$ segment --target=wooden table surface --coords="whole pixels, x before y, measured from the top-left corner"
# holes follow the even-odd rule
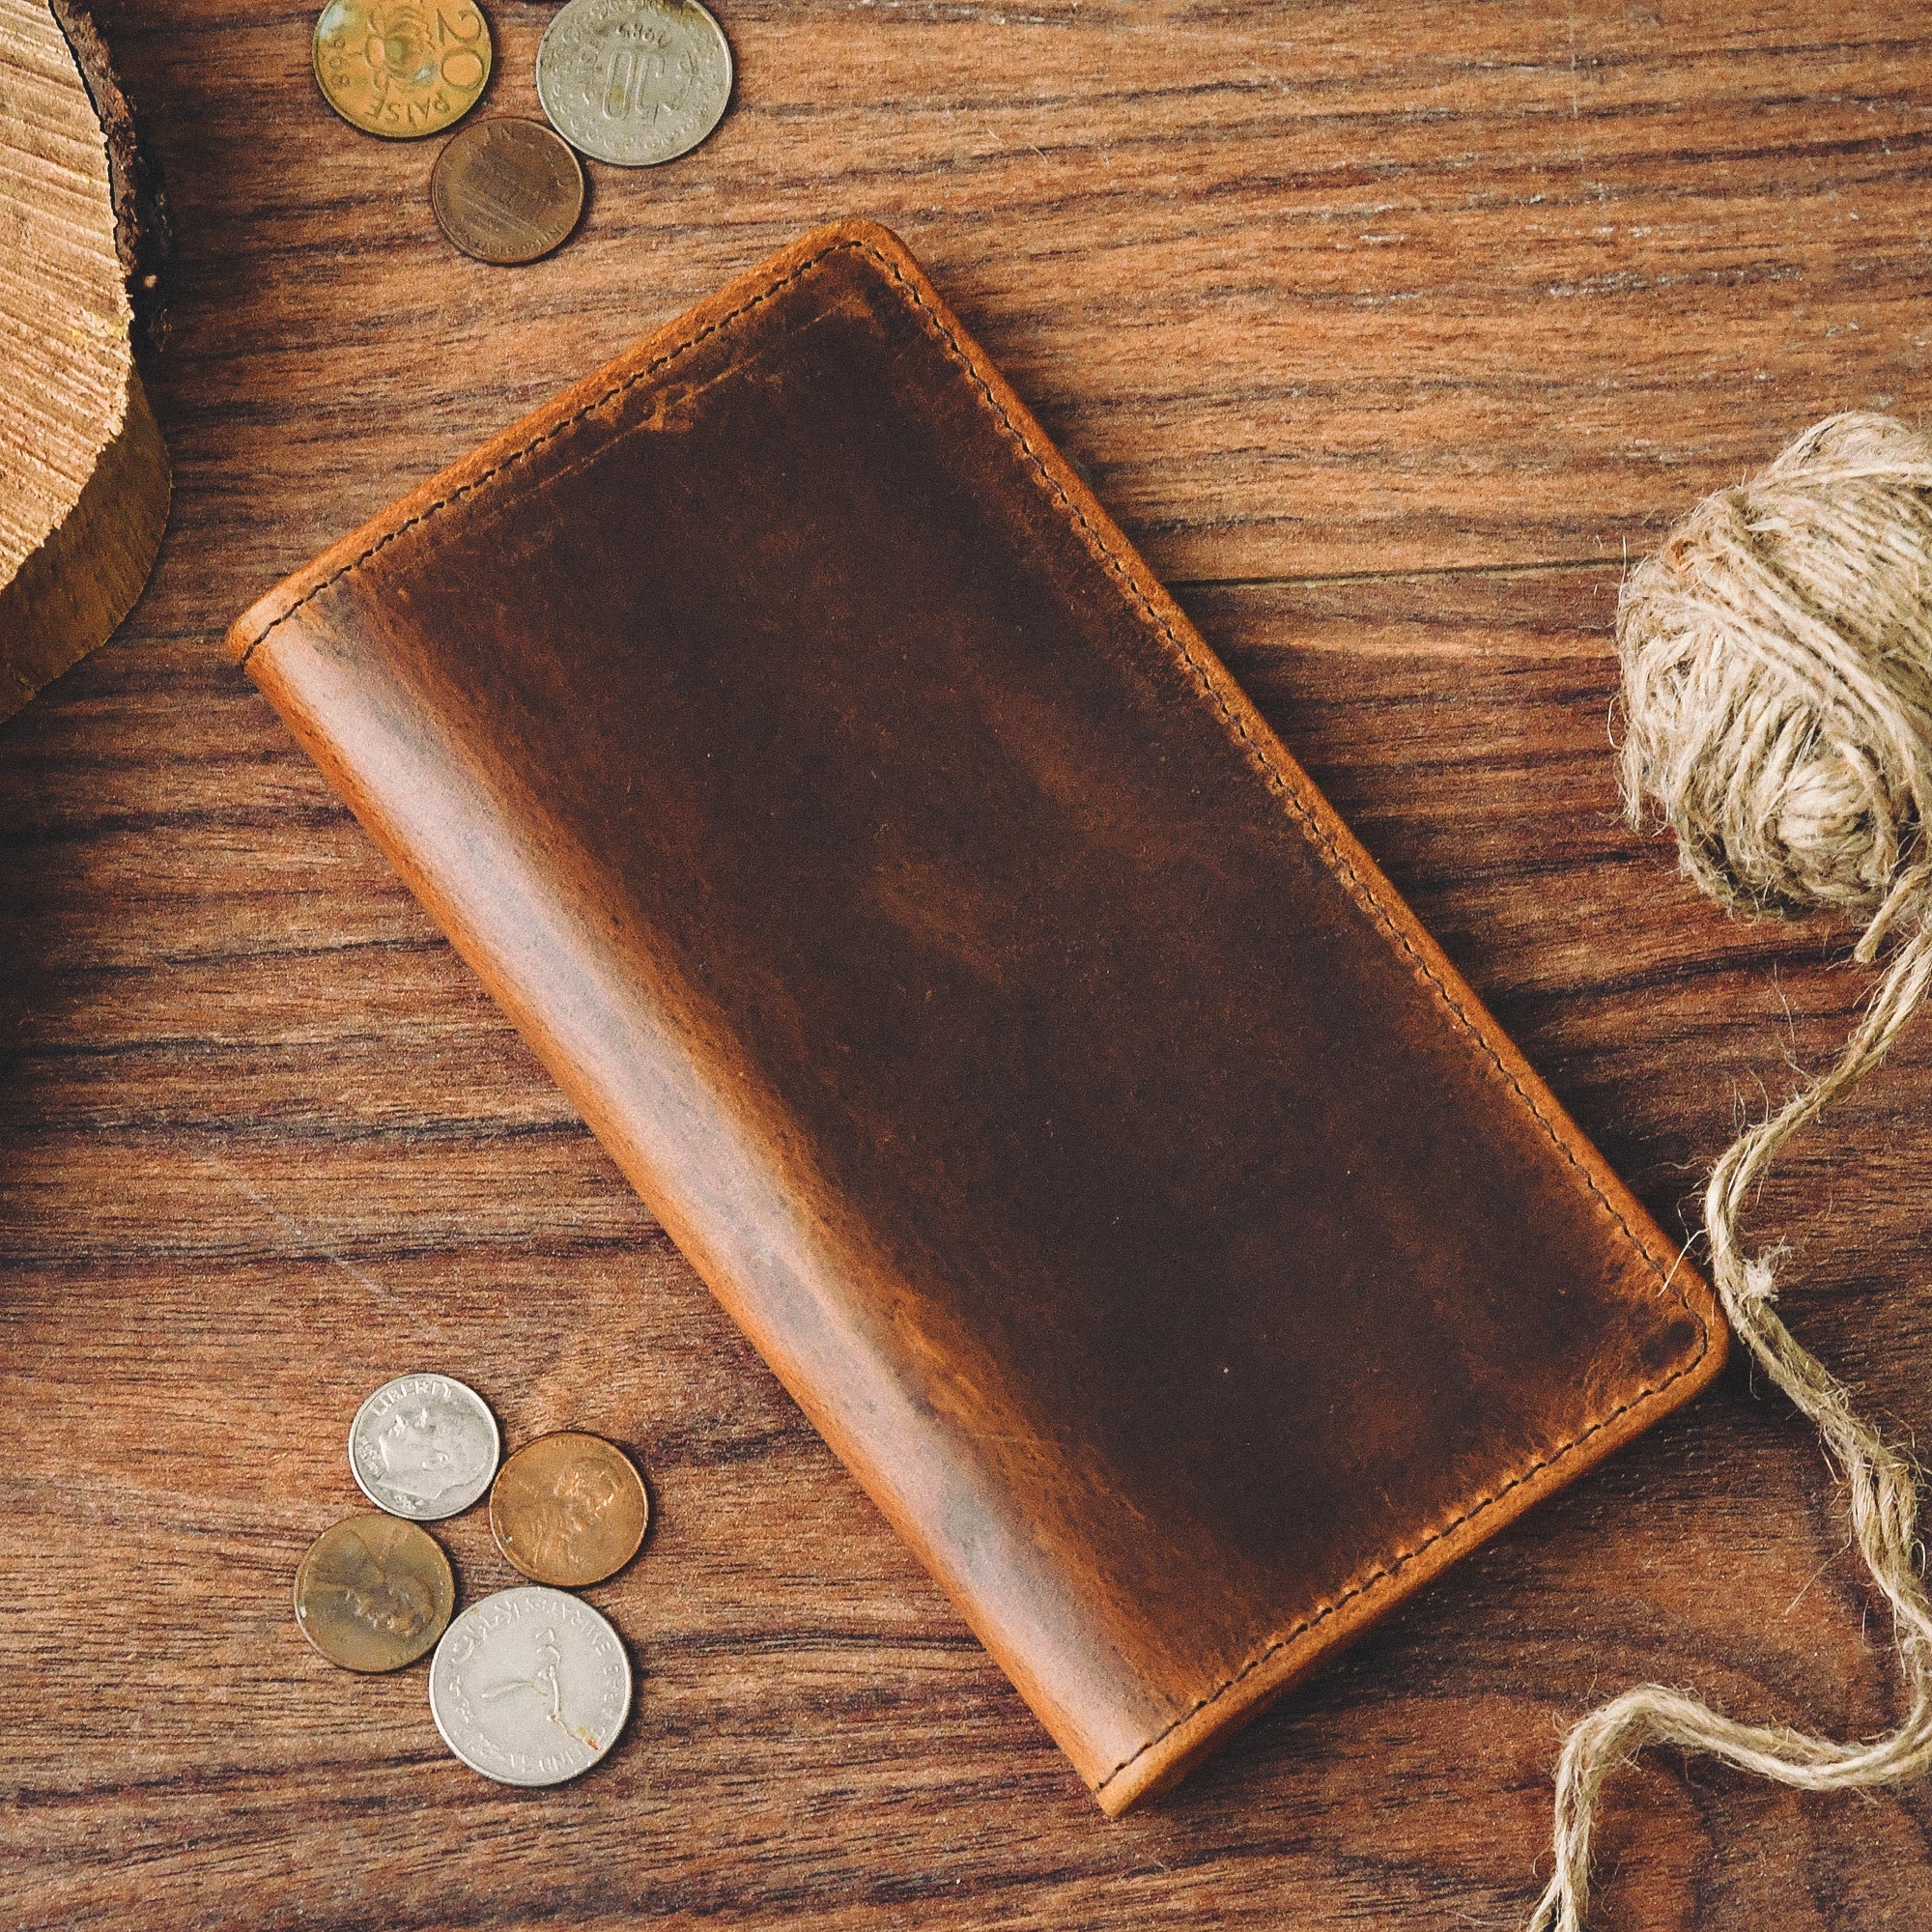
[[[735,105],[704,148],[655,172],[596,167],[582,232],[554,260],[520,271],[478,267],[440,241],[425,198],[434,147],[364,139],[325,109],[310,78],[308,7],[119,0],[99,10],[167,170],[180,235],[172,336],[150,383],[178,467],[176,511],[157,575],[123,634],[0,731],[0,1926],[171,1928],[1514,1926],[1548,1871],[1548,1774],[1561,1728],[1594,1698],[1647,1677],[1695,1688],[1734,1712],[1872,1733],[1899,1713],[1886,1638],[1813,1440],[1743,1372],[1466,1561],[1155,1807],[1110,1826],[943,1601],[820,1444],[218,645],[226,622],[265,587],[412,484],[813,222],[859,212],[896,227],[1566,1102],[1670,1229],[1737,1121],[1832,1052],[1869,983],[1839,930],[1727,923],[1618,821],[1606,726],[1618,563],[1694,499],[1833,408],[1932,409],[1932,25],[1917,4],[1287,4],[1277,0],[728,0]],[[580,1784],[524,1795],[480,1780],[442,1752],[416,1670],[363,1681],[325,1665],[288,1614],[292,1569],[310,1537],[356,1504],[342,1441],[361,1394],[418,1364],[465,1376],[516,1439],[576,1422],[635,1445],[660,1512],[645,1557],[593,1596],[633,1644],[640,1688],[625,1742]],[[1932,1794],[1803,1799],[1660,1752],[1611,1787],[1597,1926],[1852,1931],[1932,1919]],[[1928,1431],[1932,1030],[1921,1025],[1879,1078],[1812,1136],[1764,1196],[1754,1232],[1791,1241],[1787,1313],[1901,1435]],[[529,113],[545,6],[497,0],[489,111]],[[475,1512],[446,1526],[469,1596],[510,1580]]]

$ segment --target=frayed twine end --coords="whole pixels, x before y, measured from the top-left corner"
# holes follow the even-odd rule
[[[1776,1273],[1778,1266],[1789,1258],[1791,1251],[1788,1244],[1780,1242],[1747,1260],[1744,1265],[1742,1284],[1733,1290],[1733,1298],[1741,1308],[1774,1305],[1777,1297]]]

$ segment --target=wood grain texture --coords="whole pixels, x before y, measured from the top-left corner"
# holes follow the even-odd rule
[[[43,0],[0,0],[0,721],[82,654],[105,641],[138,598],[158,549],[168,506],[169,474],[165,445],[134,369],[130,334],[134,317],[125,277],[136,252],[129,237],[133,139],[130,116],[105,64],[105,50],[83,7],[71,10],[80,47],[71,46]]]
[[[175,330],[154,390],[177,460],[178,512],[155,582],[124,634],[0,729],[0,1924],[35,1927],[1249,1927],[1514,1925],[1534,1896],[1559,1727],[1595,1696],[1650,1676],[1757,1713],[1869,1733],[1897,1715],[1885,1642],[1811,1440],[1744,1372],[1443,1578],[1159,1805],[1113,1826],[781,1395],[218,646],[225,622],[288,568],[561,384],[816,219],[858,211],[896,225],[1586,1130],[1671,1228],[1736,1117],[1833,1051],[1870,977],[1845,965],[1846,932],[1727,923],[1618,822],[1605,734],[1616,558],[1828,408],[1878,401],[1917,418],[1931,399],[1922,302],[1932,39],[1909,7],[1676,7],[733,5],[739,96],[715,139],[672,169],[596,170],[583,233],[550,263],[492,271],[445,249],[425,202],[433,149],[358,140],[313,96],[304,11],[191,0],[101,10],[130,87],[155,117],[181,233]],[[341,1447],[355,1403],[389,1372],[432,1360],[473,1381],[515,1439],[574,1423],[631,1443],[651,1476],[659,1520],[635,1569],[591,1594],[633,1642],[640,1693],[630,1738],[591,1778],[545,1795],[496,1790],[442,1754],[417,1672],[352,1681],[311,1654],[288,1614],[293,1566],[311,1536],[357,1503]],[[1605,1828],[1604,1927],[1861,1932],[1932,1915],[1932,1799],[1802,1799],[1659,1753],[1614,1786]],[[1756,1218],[1792,1241],[1790,1316],[1901,1434],[1926,1431],[1932,1037],[1918,1037],[1794,1155]],[[533,111],[532,57],[549,7],[499,6],[490,111]],[[466,1592],[510,1582],[477,1512],[449,1526]]]

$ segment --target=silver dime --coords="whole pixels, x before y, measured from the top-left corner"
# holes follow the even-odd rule
[[[429,1673],[429,1699],[435,1722],[453,1753],[469,1767],[502,1783],[526,1786],[551,1785],[576,1777],[600,1760],[613,1745],[631,1709],[632,1680],[628,1656],[612,1626],[603,1615],[565,1591],[533,1584],[498,1592],[470,1606],[453,1621],[438,1645]]]
[[[473,1390],[444,1375],[417,1374],[395,1378],[374,1392],[359,1407],[350,1431],[350,1463],[356,1483],[371,1501],[391,1514],[417,1521],[441,1520],[470,1507],[489,1488],[497,1470],[500,1445],[497,1423],[488,1407]]]
[[[657,165],[689,152],[710,133],[726,110],[733,71],[730,48],[718,22],[697,0],[569,0],[546,30],[537,58],[537,90],[543,109],[557,131],[575,147],[595,158],[624,166]]]

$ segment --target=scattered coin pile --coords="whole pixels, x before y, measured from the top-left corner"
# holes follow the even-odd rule
[[[392,1379],[367,1398],[351,1424],[351,1472],[376,1510],[352,1517],[324,1531],[301,1559],[294,1586],[298,1628],[324,1657],[346,1669],[373,1673],[401,1669],[435,1648],[428,1680],[431,1714],[449,1749],[466,1765],[500,1782],[530,1786],[558,1783],[581,1774],[607,1754],[623,1727],[633,1698],[629,1656],[608,1618],[567,1592],[607,1580],[638,1554],[649,1520],[648,1492],[635,1465],[618,1446],[583,1431],[559,1432],[534,1438],[502,1462],[497,1420],[475,1391],[446,1376],[421,1373]],[[531,1583],[494,1593],[455,1615],[456,1577],[444,1550],[419,1523],[454,1517],[487,1494],[492,1531],[501,1554]]]
[[[543,36],[536,63],[537,95],[550,126],[522,117],[501,117],[460,131],[437,157],[430,201],[440,226],[454,246],[496,266],[531,262],[562,245],[581,216],[586,187],[577,153],[624,167],[658,165],[691,151],[716,128],[728,102],[734,72],[729,45],[718,21],[698,0],[567,0]],[[448,130],[477,103],[493,71],[494,46],[486,18],[472,0],[328,0],[314,29],[313,67],[324,98],[350,126],[389,139],[420,138]]]

